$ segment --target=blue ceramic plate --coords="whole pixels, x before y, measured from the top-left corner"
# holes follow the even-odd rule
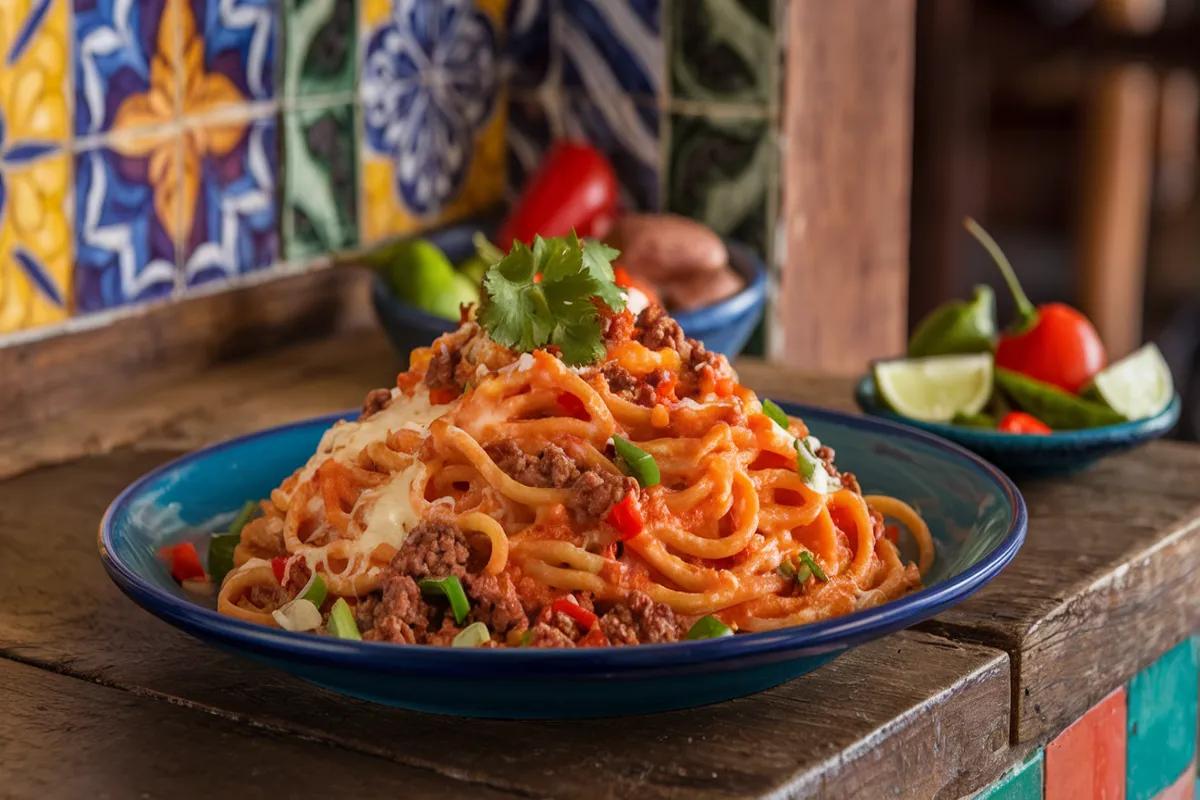
[[[1168,433],[1177,422],[1181,411],[1181,399],[1177,394],[1168,407],[1154,417],[1120,424],[1075,431],[1061,431],[1046,435],[1026,435],[1003,433],[998,431],[914,420],[893,413],[879,400],[873,375],[868,374],[861,379],[856,388],[855,400],[864,413],[893,420],[922,429],[955,442],[985,458],[1011,475],[1038,477],[1067,475],[1086,469],[1102,458],[1130,450]]]
[[[817,436],[837,449],[838,465],[856,473],[867,491],[893,494],[922,511],[936,540],[937,559],[921,591],[891,603],[827,621],[775,631],[704,641],[580,650],[498,649],[471,650],[349,641],[266,628],[223,616],[183,595],[155,556],[160,547],[195,535],[196,530],[223,530],[246,499],[265,496],[312,453],[323,431],[340,417],[333,415],[260,432],[198,451],[161,467],[132,484],[111,504],[100,525],[99,548],[104,566],[121,589],[146,610],[206,642],[348,695],[416,710],[479,717],[522,718],[613,716],[691,707],[754,693],[812,671],[851,647],[908,627],[962,601],[994,576],[1014,557],[1026,535],[1026,506],[1013,484],[998,470],[955,445],[901,425],[783,403],[788,412],[803,417]]]
[[[718,303],[693,311],[674,315],[687,336],[701,341],[708,350],[720,353],[732,360],[739,354],[752,334],[762,314],[766,289],[766,270],[763,262],[739,244],[726,241],[731,264],[748,282],[741,292]],[[385,280],[377,274],[373,282],[373,301],[377,317],[394,346],[406,363],[411,351],[417,347],[428,346],[438,335],[454,330],[456,324],[402,301],[392,293]],[[472,238],[476,231],[489,226],[482,223],[451,226],[425,234],[426,238],[441,249],[453,263],[459,263],[475,253]]]

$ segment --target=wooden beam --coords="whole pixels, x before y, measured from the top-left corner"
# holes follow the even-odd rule
[[[793,0],[789,5],[783,126],[784,143],[782,216],[784,256],[780,295],[775,304],[772,356],[790,366],[849,374],[862,370],[870,359],[899,353],[905,341],[908,274],[910,143],[915,6],[913,0]]]

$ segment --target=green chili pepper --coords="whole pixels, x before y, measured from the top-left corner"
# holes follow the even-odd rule
[[[646,488],[659,484],[661,478],[659,469],[652,456],[619,436],[613,436],[614,449],[620,457],[622,469],[628,475],[636,479],[641,487]]]
[[[430,595],[440,594],[448,600],[457,625],[461,625],[465,620],[470,610],[470,605],[458,577],[452,575],[442,579],[424,579],[419,581],[418,585],[423,594]]]
[[[479,622],[475,622],[465,628],[454,637],[451,643],[451,647],[466,648],[471,648],[480,646],[491,640],[490,632],[486,624]]]
[[[220,585],[224,578],[233,567],[233,557],[235,548],[240,542],[240,534],[245,525],[253,518],[259,507],[255,501],[247,501],[232,523],[227,533],[213,535],[210,539],[207,558],[209,575],[215,584]]]
[[[311,602],[319,609],[327,596],[327,586],[322,577],[318,574],[314,574],[308,588],[300,598]]]
[[[794,444],[797,456],[797,469],[806,482],[811,481],[815,473],[816,465],[815,457],[808,449],[807,442],[801,439],[796,439]]]
[[[765,415],[786,431],[789,427],[789,421],[787,416],[783,410],[775,403],[769,399],[762,400],[762,410]]]
[[[732,629],[713,616],[708,615],[701,618],[691,627],[686,635],[687,640],[696,640],[725,637],[735,635]]]
[[[1127,421],[1123,416],[1104,405],[1080,398],[1057,387],[1002,368],[995,368],[995,381],[1017,408],[1032,415],[1054,430],[1071,430],[1098,427]]]
[[[933,310],[918,324],[909,342],[908,357],[914,358],[938,355],[990,352],[997,338],[997,331],[994,293],[989,286],[981,285],[975,288],[971,301],[951,301]]]
[[[961,426],[975,428],[993,429],[997,427],[997,422],[996,418],[986,413],[967,414],[959,412],[951,419],[951,424]]]
[[[330,616],[326,626],[329,633],[338,638],[353,640],[362,640],[351,608],[344,598],[338,598],[331,608]]]
[[[827,581],[828,577],[810,552],[802,549],[798,557],[802,565],[808,567],[811,571],[812,575],[822,582]]]

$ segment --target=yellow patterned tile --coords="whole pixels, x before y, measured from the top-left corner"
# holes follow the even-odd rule
[[[27,168],[3,173],[6,195],[4,215],[0,225],[0,333],[60,321],[69,316],[71,305],[71,287],[73,230],[71,224],[71,173],[69,157],[62,153],[42,158]]]
[[[0,6],[0,43],[3,47],[3,58],[0,62],[0,111],[3,115],[3,127],[0,131],[0,147],[10,151],[13,144],[28,140],[62,142],[69,137],[69,113],[66,75],[70,64],[68,53],[68,20],[66,0],[53,0],[43,9],[39,0],[5,0]]]
[[[360,221],[363,244],[371,244],[387,238],[415,233],[429,226],[430,221],[424,222],[406,210],[400,202],[395,190],[394,164],[386,159],[364,157],[362,161],[363,177],[363,201],[360,205]]]

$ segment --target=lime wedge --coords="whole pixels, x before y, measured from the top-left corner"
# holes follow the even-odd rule
[[[993,383],[993,362],[990,354],[939,356],[881,362],[874,369],[875,379],[881,398],[895,413],[914,419],[931,422],[948,422],[958,414],[973,415],[983,411],[992,393]]]
[[[1130,420],[1141,419],[1157,415],[1169,405],[1174,395],[1174,388],[1170,369],[1156,345],[1149,343],[1125,358],[1111,365],[1097,374],[1082,393],[1085,397],[1102,403]]]

